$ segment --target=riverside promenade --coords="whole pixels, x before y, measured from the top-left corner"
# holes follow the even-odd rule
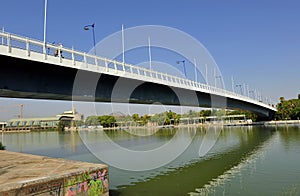
[[[107,196],[109,195],[108,172],[108,166],[101,164],[97,164],[47,157],[13,152],[2,150],[0,153],[0,196],[9,196],[16,195],[21,196],[25,195],[62,196],[87,195],[100,195]]]

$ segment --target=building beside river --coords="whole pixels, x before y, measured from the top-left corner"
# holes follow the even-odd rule
[[[78,113],[75,109],[74,107],[71,111],[66,111],[53,117],[47,117],[27,118],[23,118],[11,119],[7,122],[5,128],[2,130],[7,131],[25,131],[38,130],[53,129],[57,129],[59,126],[60,122],[63,122],[63,124],[69,126],[67,127],[72,127],[76,126],[76,122],[84,120],[83,119],[83,115]]]
[[[5,126],[6,128],[7,123],[8,122],[0,122],[0,130],[4,130]]]

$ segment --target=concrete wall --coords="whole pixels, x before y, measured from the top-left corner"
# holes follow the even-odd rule
[[[17,196],[15,195],[22,196],[34,195],[53,196],[64,196],[87,195],[96,195],[94,196],[108,195],[108,180],[107,169],[102,169],[100,170],[89,171],[85,173],[81,173],[71,174],[67,176],[55,179],[48,178],[44,180],[38,181],[33,181],[25,183],[24,187],[12,189],[7,191],[0,192],[0,196]]]
[[[16,153],[7,151],[0,151],[0,166],[1,170],[0,183],[0,196],[26,196],[30,195],[57,196],[93,195],[105,196],[109,194],[108,171],[107,166],[99,164],[88,163],[72,161],[38,156],[20,153]]]

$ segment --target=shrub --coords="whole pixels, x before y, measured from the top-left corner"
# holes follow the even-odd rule
[[[5,150],[5,145],[4,147],[0,141],[0,150]]]

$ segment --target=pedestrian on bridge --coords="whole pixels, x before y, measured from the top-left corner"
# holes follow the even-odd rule
[[[64,58],[62,55],[62,49],[61,51],[62,46],[61,42],[59,45],[59,49],[56,49],[54,55],[55,57],[59,57],[58,56],[60,52],[60,57],[63,58]]]

